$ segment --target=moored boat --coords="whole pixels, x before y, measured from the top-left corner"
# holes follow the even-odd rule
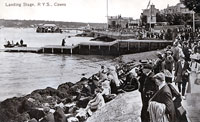
[[[27,47],[27,44],[20,45],[12,44],[5,44],[4,47],[7,48],[20,47]]]

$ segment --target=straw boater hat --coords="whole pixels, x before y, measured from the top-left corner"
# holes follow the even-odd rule
[[[166,54],[168,54],[172,55],[174,53],[170,50],[168,50],[167,49]]]

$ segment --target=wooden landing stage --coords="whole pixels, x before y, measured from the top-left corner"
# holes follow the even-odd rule
[[[53,45],[46,45],[48,46],[41,47],[41,50],[40,48],[39,53],[46,53],[61,54],[73,54],[73,49],[77,47],[79,45],[73,46],[67,46]]]
[[[14,47],[12,48],[8,48],[2,49],[2,51],[7,52],[25,52],[38,53],[41,48],[33,47]]]
[[[104,55],[119,56],[119,55],[135,53],[149,51],[155,50],[162,49],[169,45],[173,45],[172,41],[160,40],[138,40],[130,39],[128,40],[119,40],[112,42],[100,42],[94,41],[81,43],[77,45],[71,46],[65,46],[53,45],[49,45],[42,47],[38,48],[30,47],[25,47],[5,48],[4,51],[6,52],[23,52],[42,53],[62,54],[71,54],[90,55]]]

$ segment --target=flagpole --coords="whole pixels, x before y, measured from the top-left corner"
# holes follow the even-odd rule
[[[107,30],[108,28],[108,0],[107,1]]]
[[[193,31],[195,34],[195,12],[193,10]]]
[[[151,4],[150,6],[150,33],[151,31],[151,23],[152,15]]]

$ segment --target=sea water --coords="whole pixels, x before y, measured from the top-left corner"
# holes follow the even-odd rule
[[[66,82],[70,82],[74,83],[78,81],[83,77],[90,77],[92,74],[97,73],[101,65],[110,65],[114,63],[113,60],[114,57],[102,56],[71,55],[61,54],[48,54],[26,53],[18,53],[0,52],[0,101],[4,100],[11,97],[25,95],[30,93],[34,90],[49,87],[57,88],[61,84]],[[66,44],[68,45],[77,44],[81,42],[87,42],[92,38],[84,37],[74,37],[75,34],[77,34],[77,31],[72,31],[69,33],[36,33],[34,28],[2,28],[0,31],[0,49],[4,48],[3,46],[8,40],[14,43],[19,42],[22,38],[24,42],[29,47],[41,47],[47,45],[61,45],[62,39],[66,37]],[[72,38],[68,38],[69,35]]]

